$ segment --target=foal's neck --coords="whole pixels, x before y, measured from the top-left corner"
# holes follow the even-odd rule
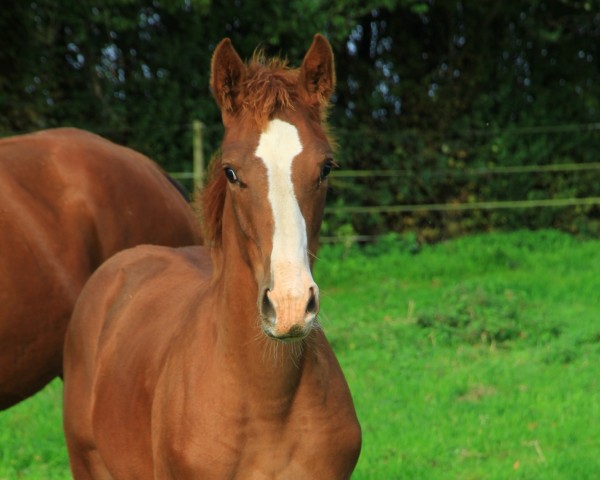
[[[301,342],[293,343],[285,343],[268,338],[261,329],[258,306],[258,285],[251,268],[246,262],[237,246],[224,244],[221,275],[217,286],[219,290],[220,315],[217,328],[218,334],[218,354],[224,356],[230,372],[239,377],[239,381],[248,383],[247,388],[260,392],[262,396],[287,394],[294,395],[307,364],[314,357],[315,337],[318,332],[313,332]]]

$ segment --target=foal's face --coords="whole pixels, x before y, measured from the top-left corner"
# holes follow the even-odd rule
[[[230,209],[228,218],[238,237],[240,252],[254,272],[258,287],[257,303],[263,331],[270,337],[284,341],[294,341],[304,338],[313,327],[319,308],[319,290],[311,275],[311,252],[316,252],[327,184],[326,178],[333,165],[331,149],[321,125],[323,114],[335,85],[333,53],[328,41],[323,36],[316,34],[300,68],[292,71],[276,63],[245,66],[228,39],[224,39],[215,49],[211,70],[211,88],[221,111],[226,130],[222,148],[223,173],[229,182],[225,206]]]
[[[230,204],[234,211],[239,235],[246,246],[244,253],[254,272],[258,285],[258,306],[261,318],[261,327],[268,336],[282,341],[294,341],[304,338],[313,327],[319,308],[319,290],[311,274],[312,252],[316,252],[319,230],[324,206],[328,175],[333,167],[332,151],[325,134],[316,122],[298,112],[292,112],[270,120],[262,132],[251,128],[238,126],[228,130],[236,133],[226,135],[222,148],[223,172],[228,181]]]

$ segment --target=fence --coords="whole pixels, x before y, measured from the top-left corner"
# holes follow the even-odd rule
[[[359,206],[339,207],[330,209],[332,213],[357,213],[361,214],[410,212],[427,211],[454,211],[533,208],[596,205],[600,205],[600,197],[588,197],[584,198],[557,198],[541,200],[492,201],[484,202],[403,205],[373,206]],[[456,171],[457,170],[441,170],[430,172],[430,174],[444,176],[460,174],[470,176],[508,175],[513,174],[559,172],[592,171],[600,171],[600,162],[595,163],[575,164],[559,164],[498,167]],[[401,170],[356,170],[336,172],[336,176],[343,178],[406,176],[409,172]]]
[[[407,214],[423,212],[463,212],[472,211],[529,209],[600,206],[600,196],[593,195],[583,197],[501,200],[433,203],[372,205],[330,205],[326,210],[325,216],[349,214],[356,215]],[[439,177],[443,179],[458,175],[475,178],[480,177],[520,175],[550,173],[587,172],[600,172],[600,162],[588,162],[586,163],[570,163],[535,165],[498,166],[489,168],[459,169],[440,169],[427,172],[430,177]],[[196,186],[203,183],[204,169],[202,138],[203,125],[199,121],[195,121],[192,126],[193,134],[193,167],[191,172],[175,172],[171,174],[176,179],[192,180]],[[398,169],[394,170],[337,170],[332,177],[331,184],[335,187],[337,181],[346,180],[375,178],[380,177],[405,179],[416,173],[412,171]],[[575,131],[600,131],[600,123],[576,126],[532,127],[519,130],[517,134],[528,134],[568,132]],[[322,238],[326,242],[349,241],[370,241],[379,235],[353,235],[347,236],[329,235]]]

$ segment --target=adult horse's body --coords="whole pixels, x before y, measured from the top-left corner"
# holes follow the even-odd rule
[[[334,86],[333,56],[328,42],[317,34],[299,70],[289,70],[280,62],[257,59],[245,66],[227,39],[216,48],[212,64],[211,87],[222,112],[225,131],[221,156],[213,161],[212,180],[202,196],[206,237],[210,246],[181,249],[139,247],[120,253],[103,265],[87,284],[77,304],[65,341],[65,430],[73,474],[76,479],[268,479],[341,479],[350,477],[360,451],[361,433],[348,387],[331,348],[316,321],[320,296],[312,275],[310,254],[316,252],[329,172],[333,165],[332,150],[323,126],[324,111]]]
[[[90,133],[75,129],[56,129],[0,140],[0,409],[6,408],[33,394],[52,379],[62,373],[62,354],[64,333],[78,295],[89,276],[106,259],[122,249],[144,243],[177,246],[199,243],[201,236],[190,207],[158,166],[142,155]]]

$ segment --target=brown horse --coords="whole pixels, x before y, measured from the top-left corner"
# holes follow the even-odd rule
[[[0,409],[6,408],[30,396],[62,372],[62,355],[64,334],[76,300],[87,279],[102,262],[120,250],[144,243],[177,246],[191,245],[200,241],[200,233],[190,207],[158,166],[142,155],[90,133],[74,129],[57,129],[0,139]]]
[[[317,321],[320,293],[311,273],[327,188],[327,177],[334,164],[323,118],[334,84],[333,54],[327,39],[317,34],[299,69],[288,69],[283,62],[257,56],[245,66],[227,38],[218,45],[212,60],[211,87],[222,112],[225,133],[220,156],[213,161],[212,179],[203,195],[205,231],[210,247],[176,249],[142,246],[121,253],[105,263],[87,283],[76,307],[65,341],[65,429],[72,470],[76,479],[344,479],[350,477],[359,456],[361,435],[350,392],[339,365]]]

